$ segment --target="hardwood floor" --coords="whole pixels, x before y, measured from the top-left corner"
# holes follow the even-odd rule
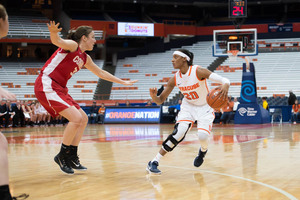
[[[195,127],[188,133],[184,141],[177,146],[173,152],[169,153],[161,160],[159,168],[163,174],[159,176],[149,175],[145,169],[148,162],[156,155],[163,141],[173,130],[173,124],[140,124],[112,125],[88,125],[79,148],[80,159],[82,164],[89,168],[86,172],[75,171],[75,175],[66,175],[62,173],[53,159],[59,150],[63,131],[65,127],[45,127],[1,129],[9,143],[9,165],[10,185],[13,195],[27,193],[31,196],[27,199],[72,200],[125,199],[170,199],[211,200],[228,199],[233,200],[290,199],[295,200],[300,198],[300,125],[283,124],[250,125],[215,125],[210,140],[209,149],[204,164],[198,169],[192,165],[199,148]]]

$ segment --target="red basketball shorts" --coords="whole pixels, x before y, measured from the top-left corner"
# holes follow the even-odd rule
[[[80,107],[73,99],[68,93],[68,89],[64,88],[54,81],[48,76],[43,74],[40,74],[36,80],[34,89],[35,91],[35,95],[38,100],[45,109],[50,113],[52,117],[54,117],[58,116],[60,112],[72,106],[74,106],[78,109],[80,109]]]

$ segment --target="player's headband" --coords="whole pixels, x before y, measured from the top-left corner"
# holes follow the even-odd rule
[[[190,61],[190,57],[183,53],[184,52],[178,51],[174,51],[173,55],[178,55],[187,59],[187,61]]]

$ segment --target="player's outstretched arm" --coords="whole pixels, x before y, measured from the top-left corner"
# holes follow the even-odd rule
[[[0,86],[0,100],[3,98],[11,100],[15,100],[16,98],[15,94],[11,93]]]
[[[153,101],[154,102],[159,105],[163,103],[167,98],[174,88],[175,86],[175,81],[173,76],[168,82],[167,85],[163,91],[160,95],[161,96],[157,96],[157,88],[155,87],[149,89],[150,95]]]
[[[89,55],[87,55],[87,61],[85,65],[86,68],[88,69],[100,78],[108,81],[117,83],[125,85],[132,85],[138,81],[139,80],[135,80],[125,81],[113,75],[106,71],[99,68],[93,61]]]
[[[62,39],[59,35],[58,33],[63,29],[61,28],[59,28],[60,23],[55,23],[54,21],[50,21],[49,24],[47,22],[48,29],[50,33],[50,38],[52,43],[58,47],[63,48],[61,49],[67,50],[71,52],[73,52],[77,50],[78,46],[77,42],[76,42],[72,40],[66,39]]]

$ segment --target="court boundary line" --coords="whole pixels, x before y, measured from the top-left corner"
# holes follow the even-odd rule
[[[242,180],[250,182],[261,185],[276,191],[287,197],[292,200],[297,200],[299,199],[295,197],[289,193],[281,189],[276,187],[262,182],[256,181],[251,179],[238,176],[229,174],[222,173],[213,171],[205,170],[200,169],[200,170],[188,168],[183,167],[169,166],[165,165],[161,165],[161,166],[170,167],[181,169],[196,171],[202,171],[208,173],[215,174],[219,175],[226,176]]]
[[[256,181],[251,179],[238,176],[229,174],[212,171],[208,170],[198,169],[194,169],[185,167],[181,167],[166,165],[159,165],[162,167],[174,168],[187,170],[192,171],[204,172],[208,173],[213,174],[230,177],[246,181],[261,185],[268,188],[276,191],[280,193],[285,196],[291,200],[300,200],[291,194],[281,189],[276,187],[262,182]],[[119,161],[103,160],[99,160],[99,161],[103,161],[119,163],[128,164],[136,164],[134,165],[138,164],[136,163],[129,162]],[[141,165],[140,162],[139,164]]]

